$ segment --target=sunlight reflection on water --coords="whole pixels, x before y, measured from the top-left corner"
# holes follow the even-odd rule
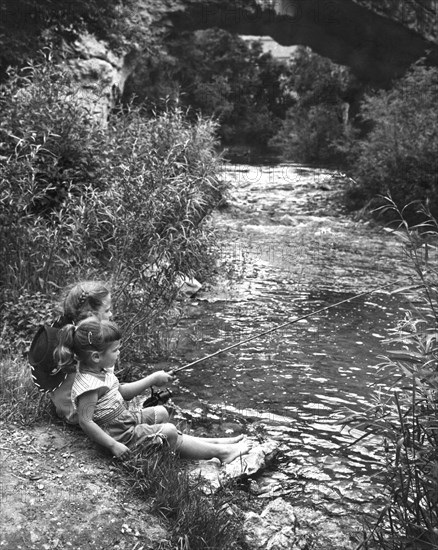
[[[238,414],[249,422],[263,424],[267,434],[283,443],[284,456],[277,473],[283,473],[280,493],[291,499],[316,503],[338,514],[372,505],[380,490],[376,476],[379,471],[379,442],[373,441],[351,445],[358,433],[350,434],[337,423],[340,409],[362,410],[371,403],[371,384],[375,381],[376,365],[385,350],[382,341],[408,307],[401,299],[381,290],[320,313],[220,355],[181,374],[181,385],[187,392],[176,398],[184,407],[188,391],[212,410]],[[221,257],[231,277],[214,289],[200,293],[187,307],[185,318],[174,335],[176,356],[187,363],[294,318],[304,315],[406,275],[399,242],[377,228],[350,219],[336,212],[329,216],[320,206],[333,183],[333,174],[326,170],[316,171],[295,165],[280,165],[275,167],[230,167],[225,175],[232,183],[228,209],[216,215],[215,224],[221,234]],[[272,485],[272,474],[266,476],[267,491]]]

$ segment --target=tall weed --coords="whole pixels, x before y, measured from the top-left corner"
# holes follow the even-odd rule
[[[388,352],[380,365],[380,376],[376,381],[375,406],[363,413],[350,415],[346,420],[370,435],[380,435],[383,441],[386,460],[383,466],[388,498],[387,505],[371,528],[369,538],[360,548],[378,548],[386,550],[430,550],[438,548],[438,279],[438,262],[435,256],[438,244],[438,226],[436,220],[424,208],[421,215],[427,217],[427,221],[417,226],[409,225],[393,201],[389,200],[388,208],[399,218],[399,229],[403,228],[406,241],[405,251],[416,272],[417,280],[415,285],[399,290],[416,302],[413,311],[393,329],[393,336],[388,342]],[[381,387],[388,385],[388,380],[392,380],[392,386],[384,392]]]
[[[0,420],[17,422],[28,427],[39,420],[51,418],[53,414],[53,407],[48,397],[41,393],[31,380],[29,371],[30,369],[29,365],[20,357],[3,356],[1,360],[0,379]]]
[[[11,312],[22,297],[41,293],[52,301],[60,288],[78,279],[96,277],[110,279],[113,283],[118,320],[131,340],[130,349],[139,353],[154,340],[150,336],[156,323],[166,319],[165,312],[178,292],[178,287],[186,276],[204,277],[209,270],[211,234],[206,219],[221,197],[222,185],[217,176],[219,159],[215,153],[215,124],[209,119],[200,119],[190,124],[181,110],[166,111],[155,117],[146,117],[138,108],[112,113],[105,130],[93,119],[93,105],[84,101],[83,94],[69,72],[63,67],[52,62],[49,55],[19,72],[11,70],[9,81],[1,88],[0,99],[2,114],[0,130],[0,251],[3,261],[0,266],[0,319],[7,334],[12,331],[11,316],[34,317],[33,306],[25,307],[16,314]]]
[[[146,452],[139,452],[120,465],[135,492],[150,502],[152,511],[169,520],[171,540],[166,548],[185,550],[237,550],[245,547],[239,518],[234,514],[230,514],[226,491],[207,497],[203,490],[204,479],[191,476],[183,462],[167,449],[162,449],[156,453]]]

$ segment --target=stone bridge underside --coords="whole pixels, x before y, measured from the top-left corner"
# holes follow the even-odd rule
[[[313,51],[329,58],[337,63],[349,66],[358,77],[380,87],[387,87],[393,78],[401,76],[412,63],[425,56],[431,64],[438,65],[438,45],[432,37],[436,28],[436,13],[426,13],[430,32],[422,33],[412,29],[407,23],[379,13],[360,4],[368,0],[180,0],[179,7],[166,11],[166,22],[174,31],[195,30],[217,27],[243,35],[270,36],[281,45],[303,45],[311,47]],[[427,1],[431,4],[434,0],[417,0],[417,4]],[[400,6],[395,0],[391,0],[389,4]]]

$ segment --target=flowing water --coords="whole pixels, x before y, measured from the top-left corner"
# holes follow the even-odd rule
[[[174,355],[184,364],[296,318],[367,291],[375,291],[314,315],[219,355],[180,373],[180,386],[175,401],[185,407],[191,406],[203,416],[239,430],[261,432],[281,442],[282,458],[277,467],[260,478],[256,490],[263,496],[282,495],[294,502],[309,503],[333,514],[348,514],[354,511],[371,512],[379,506],[377,495],[381,494],[379,442],[367,440],[351,445],[360,432],[351,432],[336,422],[341,409],[362,410],[372,403],[372,383],[376,381],[377,365],[386,348],[383,341],[409,307],[400,296],[389,294],[407,274],[400,238],[376,225],[354,220],[340,209],[338,197],[345,182],[337,173],[285,164],[273,166],[230,166],[223,171],[231,186],[227,207],[216,213],[214,223],[220,235],[221,251],[221,271],[217,285],[202,290],[188,302],[183,321],[173,335]]]

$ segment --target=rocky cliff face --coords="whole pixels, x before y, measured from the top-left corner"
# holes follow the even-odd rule
[[[95,36],[85,33],[68,46],[69,54],[66,64],[76,77],[81,87],[84,101],[93,107],[95,117],[100,119],[104,126],[110,110],[120,97],[127,79],[135,65],[136,55],[136,50],[132,49],[125,55],[117,55],[113,53],[106,42],[97,40]]]

